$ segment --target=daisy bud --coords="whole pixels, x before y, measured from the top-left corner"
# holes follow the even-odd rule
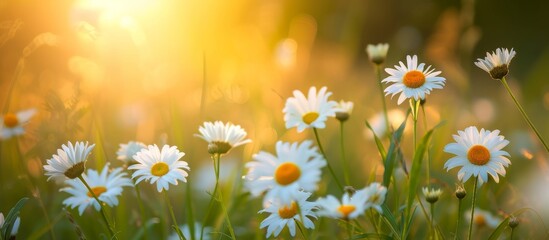
[[[512,229],[516,228],[519,224],[519,222],[518,218],[514,217],[516,216],[511,216],[511,218],[510,218],[508,223],[509,227],[513,228]]]
[[[335,116],[339,121],[344,122],[348,120],[353,109],[353,102],[346,102],[342,100],[337,104],[336,109]]]
[[[456,190],[455,193],[455,194],[458,199],[462,199],[466,196],[466,192],[464,188],[462,187],[464,186],[458,185]]]
[[[213,154],[224,154],[228,152],[231,148],[231,147],[228,143],[224,142],[212,142],[208,144],[208,153]]]
[[[427,187],[426,187],[422,189],[425,196],[426,201],[432,204],[437,202],[438,201],[441,194],[442,194],[442,190],[440,189],[433,189],[435,188],[430,189]]]
[[[368,44],[366,50],[366,51],[369,57],[370,61],[377,65],[381,64],[385,61],[387,53],[389,48],[389,44],[386,43],[384,44],[381,43],[376,45]]]
[[[349,196],[353,196],[356,191],[357,190],[353,187],[351,186],[345,186],[344,188],[344,192],[349,194]]]

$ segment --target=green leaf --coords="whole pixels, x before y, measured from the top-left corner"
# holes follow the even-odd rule
[[[399,232],[400,228],[396,220],[396,219],[386,204],[383,204],[381,205],[383,213],[382,216],[383,218],[389,226],[391,230],[395,236],[396,239],[401,239]]]
[[[2,232],[3,239],[10,239],[10,236],[14,223],[19,215],[21,209],[29,198],[25,197],[21,198],[16,204],[10,211],[6,217],[1,229],[1,234]]]
[[[446,122],[441,122],[435,126],[424,135],[421,140],[415,151],[413,159],[412,166],[410,174],[409,185],[406,208],[405,209],[405,217],[407,220],[406,226],[409,226],[408,222],[410,221],[413,216],[410,212],[415,197],[417,193],[417,189],[419,184],[422,161],[426,150],[429,144],[430,139],[432,134],[434,130],[443,125]],[[409,228],[405,227],[406,231]]]
[[[395,160],[398,153],[397,153],[400,146],[400,142],[406,125],[406,120],[404,120],[402,124],[400,126],[393,134],[384,164],[385,170],[384,168],[383,185],[389,188],[390,182],[396,161]]]
[[[382,158],[383,162],[385,162],[386,156],[387,154],[385,149],[381,141],[371,126],[368,121],[365,121],[365,123],[367,127],[372,133],[379,152]]]

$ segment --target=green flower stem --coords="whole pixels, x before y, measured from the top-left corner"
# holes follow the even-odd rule
[[[304,240],[308,240],[308,236],[307,235],[303,229],[305,227],[302,227],[302,222],[298,221],[295,222],[300,232],[303,237]]]
[[[185,240],[185,238],[182,233],[177,222],[170,200],[168,194],[166,190],[163,190],[163,194],[165,198],[165,200],[169,209],[169,210],[173,223],[172,227],[176,232],[178,235],[180,240]]]
[[[434,208],[435,204],[434,203],[430,203],[430,221],[431,235],[431,239],[436,239],[435,234],[434,222],[435,206]]]
[[[136,193],[137,199],[138,204],[140,212],[140,220],[143,225],[142,225],[144,233],[144,239],[147,240],[148,238],[148,233],[147,226],[144,225],[146,220],[145,211],[143,204],[143,203],[140,192],[139,185],[135,183],[135,179],[134,181],[134,188]]]
[[[225,207],[222,195],[222,190],[217,188],[217,186],[219,182],[220,169],[220,165],[221,155],[219,154],[214,154],[214,167],[216,178],[216,185],[217,193],[219,197],[219,202],[226,220],[227,226],[229,230],[232,239],[235,240],[236,238],[233,227],[232,226],[226,207]],[[214,191],[214,195],[215,197],[215,193]]]
[[[515,104],[521,113],[524,118],[527,122],[532,130],[534,131],[536,135],[543,145],[546,151],[549,153],[549,147],[539,132],[531,121],[526,113],[518,101],[515,97],[507,83],[505,77],[501,79],[501,81],[509,94],[512,98]]]
[[[348,235],[348,239],[352,239],[352,234],[353,236],[352,231],[353,233],[352,225],[349,220],[344,221],[346,222],[347,233]]]
[[[385,96],[382,84],[381,73],[381,66],[377,64],[376,65],[375,70],[376,72],[377,80],[380,92],[380,94],[382,102],[384,116],[386,127],[386,136],[391,136],[391,127],[388,116],[388,112],[385,99]]]
[[[468,238],[466,239],[470,240],[472,235],[472,231],[474,219],[474,214],[475,206],[476,196],[478,181],[479,176],[478,175],[475,179],[474,187],[473,192],[471,211],[471,217],[468,233]]]
[[[430,187],[431,178],[430,176],[431,160],[429,152],[429,147],[426,152],[427,162],[426,176],[427,180],[427,187]],[[425,109],[423,105],[420,105],[422,110],[424,127],[424,131],[428,131],[427,126],[427,120],[425,112]]]
[[[513,240],[514,230],[514,228],[511,228],[510,240]]]
[[[458,238],[460,226],[461,217],[462,207],[462,199],[459,199],[458,208],[457,220],[455,233],[454,238],[454,240],[457,240]]]
[[[95,193],[81,175],[78,177],[92,195],[97,202],[99,203],[100,207],[100,211],[103,219],[109,230],[112,239],[118,239],[115,233],[115,231],[111,224],[109,222],[104,209],[103,206],[103,202],[99,200]]]
[[[346,159],[345,155],[344,140],[344,122],[342,121],[340,121],[340,130],[341,134],[340,135],[341,155],[342,162],[343,168],[344,178],[346,186],[350,186],[351,185],[350,180],[350,176],[349,166]]]
[[[203,223],[206,223],[209,216],[210,215],[213,208],[218,187],[218,181],[216,180],[214,187],[214,189],[211,195],[210,201],[204,217]],[[213,154],[212,153],[211,157],[213,161],[215,174],[218,175],[217,166],[217,161]],[[203,224],[201,230],[200,240],[202,240],[203,239],[205,224]]]
[[[321,143],[319,137],[318,132],[316,128],[313,128],[313,129],[318,146],[325,160],[326,160],[327,166],[331,174],[340,190],[343,191],[343,187],[342,185],[336,176],[327,158]]]
[[[192,205],[192,193],[191,195],[192,190],[191,183],[191,179],[187,179],[186,189],[187,193],[188,194],[185,194],[187,199],[186,203],[188,216],[187,215],[188,221],[189,230],[191,237],[190,235],[191,240],[196,240],[195,237],[195,223]]]

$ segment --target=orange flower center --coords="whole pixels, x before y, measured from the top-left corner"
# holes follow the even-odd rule
[[[413,70],[406,73],[403,78],[403,83],[406,87],[411,88],[418,88],[422,86],[425,82],[426,80],[425,76],[422,72],[415,70]]]
[[[103,193],[107,191],[107,189],[105,187],[101,186],[96,186],[98,187],[94,187],[90,190],[92,190],[92,192],[89,192],[87,193],[88,197],[93,197],[93,196],[94,193],[96,197],[98,197]],[[93,191],[93,194],[92,193]]]
[[[485,216],[481,214],[479,214],[474,217],[474,223],[480,227],[485,226],[487,224]]]
[[[160,177],[168,173],[169,171],[169,167],[166,163],[162,162],[157,162],[159,163],[154,164],[151,169],[151,173],[152,175]]]
[[[337,210],[342,214],[344,219],[348,218],[348,215],[355,211],[356,207],[353,205],[341,205]]]
[[[301,171],[297,165],[291,162],[286,162],[279,165],[275,171],[274,179],[275,177],[276,182],[280,184],[281,185],[287,185],[292,183],[296,181],[300,177],[301,173]]]
[[[4,125],[9,128],[12,128],[17,126],[19,122],[19,121],[16,115],[12,113],[7,113],[4,117]]]
[[[319,116],[319,114],[315,112],[310,112],[302,116],[303,123],[304,122],[309,125],[316,120]]]
[[[467,155],[467,157],[470,163],[481,166],[487,164],[485,163],[489,162],[491,156],[489,150],[485,147],[481,145],[475,145],[469,149]]]
[[[292,218],[298,213],[298,209],[297,204],[293,201],[290,206],[281,206],[283,207],[279,208],[278,213],[281,218],[286,219]]]

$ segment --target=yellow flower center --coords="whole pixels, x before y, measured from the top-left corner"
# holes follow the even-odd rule
[[[474,217],[474,223],[480,227],[482,227],[486,225],[487,224],[485,216],[481,214],[479,214]]]
[[[169,167],[166,163],[162,162],[157,162],[159,163],[154,164],[151,169],[151,173],[152,175],[160,177],[168,173],[169,171]]]
[[[93,197],[93,196],[94,193],[96,197],[98,197],[103,193],[107,191],[108,190],[104,187],[102,186],[99,186],[91,188],[92,192],[89,192],[87,193],[88,197]],[[93,194],[92,193],[93,191]]]
[[[481,166],[484,165],[489,162],[491,156],[489,150],[485,147],[481,145],[475,145],[469,149],[467,155],[467,157],[470,163]]]
[[[422,86],[425,82],[426,80],[425,76],[422,72],[415,70],[413,70],[406,73],[403,78],[403,83],[406,87],[411,88],[418,88]]]
[[[319,114],[315,112],[310,112],[302,116],[303,122],[304,122],[309,125],[316,120],[319,116]]]
[[[280,184],[281,185],[287,185],[292,183],[298,179],[299,179],[300,175],[301,175],[301,171],[297,165],[291,162],[286,162],[279,165],[275,171],[274,179],[275,177],[276,182]]]
[[[286,219],[292,218],[298,213],[298,209],[297,204],[293,201],[290,206],[281,206],[283,207],[279,208],[278,213],[281,218]]]
[[[353,205],[341,205],[337,210],[342,214],[344,219],[348,218],[348,215],[355,211],[356,207]]]
[[[7,113],[4,117],[4,125],[9,128],[12,128],[17,126],[19,122],[19,121],[16,115],[12,113]]]

